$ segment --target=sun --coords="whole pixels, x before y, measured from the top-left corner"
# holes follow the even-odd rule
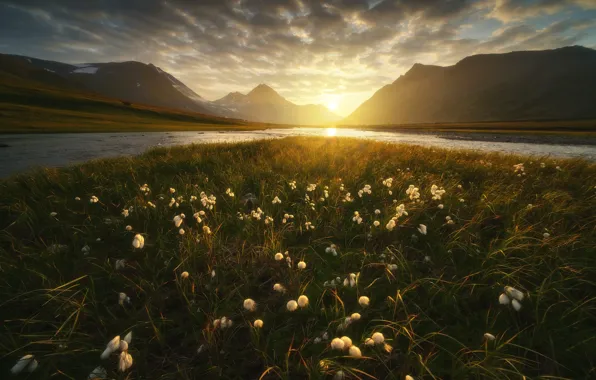
[[[328,102],[326,106],[329,110],[333,111],[337,110],[338,106],[338,102],[334,100],[335,101],[332,101]]]

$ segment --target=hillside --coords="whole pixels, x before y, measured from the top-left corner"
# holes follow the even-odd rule
[[[505,54],[492,54],[469,56],[453,66],[444,67],[415,64],[406,74],[401,76],[394,82],[382,88],[344,120],[344,124],[370,124],[433,123],[487,121],[565,119],[596,118],[596,50],[575,46],[555,50],[514,52]]]

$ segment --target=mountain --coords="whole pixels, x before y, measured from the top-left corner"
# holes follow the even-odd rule
[[[235,112],[243,118],[253,121],[282,124],[312,125],[316,125],[332,123],[339,121],[340,117],[321,105],[297,105],[284,98],[270,87],[264,84],[260,84],[247,94],[236,92],[231,93],[216,101],[214,103]]]
[[[463,59],[453,66],[445,67],[416,64],[404,75],[379,90],[344,120],[344,124],[393,124],[523,120],[595,118],[596,113],[596,51],[579,45],[552,50],[511,52],[504,54],[487,54],[471,56]]]
[[[58,85],[64,88],[86,90],[107,97],[129,102],[226,117],[235,117],[235,113],[225,108],[206,100],[197,94],[172,75],[151,64],[144,64],[136,61],[103,63],[69,64],[21,56],[0,54],[0,70],[25,80],[40,81],[45,84]]]

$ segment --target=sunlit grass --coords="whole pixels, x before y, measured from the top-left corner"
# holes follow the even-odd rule
[[[32,376],[84,379],[101,366],[110,378],[146,379],[205,378],[253,379],[333,378],[339,372],[348,378],[404,379],[408,375],[414,378],[489,379],[541,377],[576,379],[594,377],[596,317],[596,167],[584,161],[539,159],[321,137],[155,149],[138,157],[94,161],[80,166],[27,173],[0,183],[0,310],[2,330],[0,337],[0,378],[5,378],[20,357],[31,354],[39,364]],[[132,331],[132,339],[126,351],[134,360],[132,366],[119,374],[119,351],[100,359],[109,341]],[[498,301],[508,285],[523,293],[518,312],[511,303],[517,293],[509,291],[510,302],[502,306]]]

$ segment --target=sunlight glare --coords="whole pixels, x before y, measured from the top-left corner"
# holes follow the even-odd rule
[[[326,134],[329,138],[330,137],[336,136],[337,132],[337,129],[335,128],[327,128],[326,130]]]
[[[327,108],[332,111],[333,111],[337,110],[338,106],[338,102],[336,101],[331,101],[327,103]]]

